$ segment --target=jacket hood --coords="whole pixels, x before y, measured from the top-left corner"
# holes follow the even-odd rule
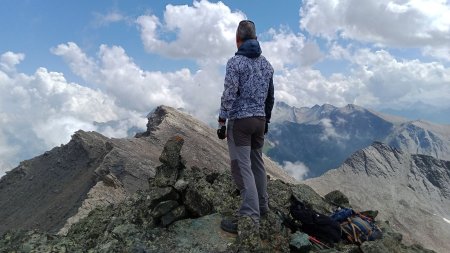
[[[262,52],[259,43],[256,39],[248,39],[250,40],[246,40],[239,48],[235,55],[242,55],[251,58],[256,58],[260,56]]]

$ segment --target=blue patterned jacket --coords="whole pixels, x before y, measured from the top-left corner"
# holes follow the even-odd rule
[[[257,40],[250,39],[244,42],[239,48],[235,55],[227,62],[225,79],[224,84],[224,91],[221,100],[221,105],[219,117],[223,119],[237,119],[258,116],[265,116],[267,122],[270,122],[271,113],[274,103],[273,67],[261,54],[261,49]]]

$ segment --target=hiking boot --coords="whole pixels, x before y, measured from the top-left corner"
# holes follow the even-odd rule
[[[222,219],[220,227],[225,231],[230,233],[237,234],[238,234],[238,219],[236,218],[225,218],[223,219]]]

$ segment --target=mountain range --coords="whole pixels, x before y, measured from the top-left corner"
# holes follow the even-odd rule
[[[419,154],[430,155],[438,159],[450,160],[450,126],[434,124],[429,122],[418,120],[411,120],[380,113],[350,104],[343,107],[337,107],[327,104],[321,106],[317,105],[310,108],[306,107],[297,108],[278,101],[274,108],[268,136],[268,144],[266,148],[266,154],[279,164],[283,164],[287,161],[292,163],[299,162],[303,163],[309,170],[304,178],[317,177],[329,170],[338,167],[353,153],[370,145],[375,141],[383,142],[390,146],[401,149],[413,154]]]
[[[240,205],[239,192],[232,180],[227,162],[216,157],[223,151],[224,142],[216,139],[213,130],[200,123],[188,115],[167,107],[158,107],[149,117],[148,129],[134,138],[118,139],[109,139],[97,133],[78,131],[69,143],[30,160],[23,162],[0,180],[0,191],[2,230],[0,237],[0,252],[153,252],[157,253],[182,252],[217,253],[242,252],[308,252],[312,253],[341,252],[383,253],[387,252],[404,253],[434,253],[418,244],[407,246],[402,241],[402,235],[395,231],[389,223],[377,219],[377,223],[383,231],[383,238],[373,241],[366,241],[360,245],[340,243],[330,246],[317,244],[313,247],[308,235],[298,231],[294,233],[285,224],[292,198],[300,200],[318,212],[329,215],[334,208],[328,197],[323,198],[307,185],[295,182],[282,171],[265,158],[270,176],[268,187],[270,210],[261,220],[258,232],[254,231],[253,221],[247,217],[239,220],[239,236],[222,231],[219,225],[223,216],[231,215]],[[160,148],[160,154],[156,161],[154,150]],[[334,191],[335,195],[343,199],[347,197]]]

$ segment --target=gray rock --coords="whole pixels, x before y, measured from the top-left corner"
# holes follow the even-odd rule
[[[182,163],[181,154],[180,156],[181,149],[184,143],[184,139],[182,137],[178,136],[174,136],[169,139],[166,143],[160,157],[159,156],[159,161],[163,163],[163,164],[167,164],[170,167],[175,168],[179,168]]]
[[[182,219],[186,217],[187,214],[186,209],[184,206],[179,206],[177,207],[166,214],[162,217],[161,218],[161,226],[166,227],[174,222]]]
[[[152,215],[154,218],[158,218],[168,213],[178,206],[179,206],[179,203],[176,201],[172,200],[169,200],[161,202],[152,210]]]
[[[310,251],[312,247],[312,245],[310,241],[309,242],[309,237],[308,235],[297,231],[293,234],[291,235],[289,244],[295,251],[301,253],[306,253]]]
[[[174,186],[174,187],[178,192],[182,192],[187,188],[188,184],[189,183],[182,179],[178,180],[177,181]]]
[[[163,164],[157,167],[155,176],[154,180],[154,184],[159,187],[174,186],[179,176],[182,172],[184,168],[181,157],[180,153],[184,142],[183,138],[176,136],[171,138],[167,141],[165,145],[162,153],[159,159]]]
[[[350,207],[349,199],[341,192],[337,190],[330,192],[324,196],[325,200],[331,203],[340,207]]]
[[[180,172],[179,172],[178,168],[173,168],[166,164],[162,164],[156,168],[156,174],[154,180],[154,182],[155,186],[162,187],[173,186],[177,180],[178,176]]]
[[[155,206],[161,202],[171,200],[177,200],[179,199],[179,195],[174,188],[170,187],[154,187],[156,188],[151,188],[151,190],[146,197],[150,202],[149,208],[154,208]]]
[[[211,202],[204,196],[194,189],[189,187],[186,191],[183,202],[186,207],[188,211],[194,215],[194,217],[199,217],[204,216],[208,214],[211,214],[213,210],[213,206]]]

